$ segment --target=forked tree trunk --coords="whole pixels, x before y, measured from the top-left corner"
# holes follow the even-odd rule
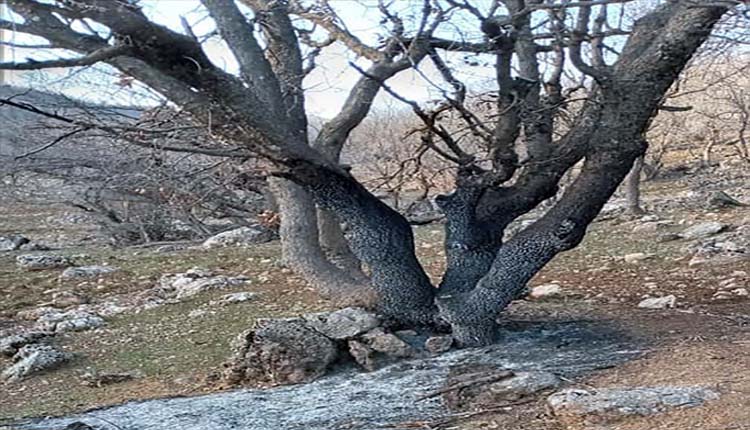
[[[280,233],[283,262],[304,278],[308,282],[315,286],[322,295],[343,304],[355,304],[372,306],[376,299],[370,283],[357,267],[347,266],[337,266],[330,261],[321,246],[315,205],[308,192],[290,181],[274,177],[270,181],[281,215]]]

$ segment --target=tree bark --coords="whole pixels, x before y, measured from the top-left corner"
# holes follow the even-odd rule
[[[642,215],[646,212],[641,207],[640,193],[641,173],[644,163],[643,156],[636,159],[631,170],[626,179],[626,193],[627,207],[630,214],[637,215]]]
[[[269,179],[278,203],[281,216],[280,235],[282,247],[282,259],[285,264],[317,288],[322,295],[343,304],[373,306],[376,301],[376,295],[370,284],[360,272],[335,265],[327,258],[320,245],[315,205],[309,194],[298,185],[285,179],[272,178]]]

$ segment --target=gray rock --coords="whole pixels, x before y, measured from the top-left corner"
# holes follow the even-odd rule
[[[19,235],[9,235],[7,236],[0,236],[0,252],[14,251],[19,249],[25,244],[29,242],[29,239]]]
[[[527,296],[532,299],[539,300],[556,297],[559,297],[562,293],[562,288],[560,285],[553,283],[549,283],[537,286],[530,289],[530,291]]]
[[[244,227],[220,233],[206,240],[202,245],[203,248],[210,249],[231,246],[250,246],[271,241],[274,237],[274,231],[261,226],[254,226],[252,227]]]
[[[349,351],[357,364],[368,371],[372,371],[405,358],[413,358],[418,356],[419,352],[406,342],[394,334],[387,332],[381,327],[377,327],[368,332],[348,342]]]
[[[671,408],[683,408],[699,406],[708,401],[719,399],[719,394],[712,390],[700,387],[665,387],[646,387],[599,389],[595,390],[569,389],[552,394],[548,399],[548,403],[556,415],[579,417],[590,423],[609,423],[618,421],[629,416],[646,416],[661,413]]]
[[[36,328],[46,331],[58,333],[73,331],[82,331],[91,330],[105,325],[105,321],[99,316],[85,311],[72,310],[67,312],[54,312],[43,315],[37,320]]]
[[[271,319],[259,320],[255,328],[241,334],[233,344],[233,355],[228,365],[227,379],[230,383],[273,384],[295,384],[314,380],[324,375],[338,356],[338,345],[332,340],[307,325],[304,319],[297,318]]]
[[[672,295],[667,296],[651,298],[645,299],[638,303],[638,308],[655,309],[675,308],[677,301],[676,296]]]
[[[21,348],[29,344],[38,343],[47,339],[51,336],[50,332],[32,331],[31,332],[27,332],[0,338],[0,354],[10,357],[14,356]]]
[[[61,279],[79,279],[100,278],[109,275],[118,271],[119,269],[115,267],[94,265],[92,266],[88,266],[72,267],[65,269],[61,275]]]
[[[653,256],[645,253],[632,253],[623,256],[624,261],[627,263],[633,264],[653,258]]]
[[[714,209],[719,209],[731,207],[740,207],[747,206],[729,195],[723,191],[717,191],[710,195],[707,202],[709,208]]]
[[[3,371],[2,375],[2,379],[9,381],[16,381],[35,373],[56,368],[68,361],[72,358],[72,354],[61,351],[49,345],[30,344],[25,346],[20,349],[14,358],[15,363]]]
[[[539,392],[550,389],[559,387],[562,383],[559,377],[552,373],[543,371],[515,371],[513,376],[488,385],[488,390],[496,400],[512,401],[533,395]]]
[[[451,370],[445,388],[451,388],[443,394],[443,401],[450,411],[479,410],[534,396],[543,391],[558,388],[562,383],[561,379],[552,373],[544,371],[511,371],[489,365],[481,366],[459,366]]]
[[[350,339],[367,332],[379,326],[381,322],[379,318],[374,314],[362,308],[349,307],[328,313],[322,313],[308,314],[303,316],[310,326],[331,339],[341,340]]]
[[[19,268],[32,271],[53,269],[66,267],[72,265],[69,259],[63,256],[47,254],[25,254],[17,257],[16,259],[16,263]]]
[[[183,273],[163,275],[159,282],[161,289],[168,293],[169,296],[174,296],[178,299],[184,299],[206,291],[226,288],[234,286],[245,285],[250,279],[246,277],[230,277],[222,275],[216,275],[206,269],[195,268]]]
[[[459,349],[441,355],[401,362],[373,372],[364,373],[356,369],[345,369],[305,385],[223,391],[205,395],[165,398],[131,402],[63,417],[31,419],[9,423],[20,430],[60,430],[72,422],[84,422],[101,428],[105,419],[127,429],[164,429],[167,422],[170,429],[191,430],[223,429],[252,430],[303,429],[307,430],[404,428],[403,423],[440,421],[449,414],[438,399],[416,401],[420,395],[443,388],[450,367],[463,364],[484,364],[511,369],[548,369],[567,378],[582,377],[594,369],[621,364],[642,354],[637,343],[604,321],[577,322],[537,323],[504,333],[502,343],[482,349]]]
[[[444,353],[449,350],[452,346],[454,340],[452,336],[448,335],[443,335],[441,336],[432,336],[428,338],[425,342],[425,349],[431,353],[436,354]]]
[[[687,239],[695,239],[708,237],[721,232],[727,229],[729,225],[714,221],[697,224],[692,226],[680,233],[680,237]]]

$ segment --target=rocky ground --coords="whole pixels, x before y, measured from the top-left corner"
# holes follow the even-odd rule
[[[620,199],[610,203],[580,248],[560,256],[532,281],[530,296],[513,304],[503,320],[509,334],[503,344],[484,350],[455,351],[403,361],[368,373],[352,368],[338,369],[310,384],[264,390],[232,391],[223,366],[231,357],[231,341],[261,318],[297,316],[333,308],[279,264],[277,242],[241,247],[234,238],[218,245],[182,244],[166,247],[110,249],[85,240],[91,232],[83,228],[43,228],[54,212],[36,213],[34,208],[0,207],[0,236],[24,235],[30,244],[9,240],[7,246],[18,250],[0,252],[0,349],[4,383],[0,388],[0,416],[10,423],[24,417],[59,416],[126,401],[213,393],[206,397],[136,403],[55,422],[27,422],[28,428],[61,428],[78,420],[96,428],[206,428],[233,423],[235,428],[333,428],[674,429],[743,429],[750,421],[750,207],[722,204],[716,193],[721,191],[740,202],[750,203],[750,171],[730,166],[685,176],[676,174],[645,185],[645,216],[623,215]],[[443,266],[441,225],[417,227],[418,250],[429,272],[437,278]],[[554,381],[530,390],[525,382],[529,370],[552,373]],[[36,243],[54,249],[42,251],[29,247]],[[30,339],[6,337],[25,332]],[[512,397],[505,396],[508,386],[515,386]],[[200,412],[218,409],[223,413],[216,415]]]

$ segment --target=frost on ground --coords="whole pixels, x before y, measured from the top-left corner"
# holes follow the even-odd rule
[[[481,364],[516,370],[545,370],[568,377],[617,364],[633,358],[639,354],[638,345],[622,333],[616,332],[600,323],[576,322],[528,323],[521,329],[506,332],[503,341],[493,347],[450,352],[438,357],[401,362],[370,373],[347,369],[311,383],[265,389],[242,390],[188,398],[174,398],[130,403],[63,418],[28,420],[16,423],[13,428],[35,430],[60,430],[75,422],[85,423],[95,428],[130,430],[153,428],[164,430],[197,430],[212,429],[259,430],[294,429],[327,430],[334,428],[363,429],[405,429],[411,421],[436,419],[448,413],[438,398],[416,401],[420,396],[444,386],[450,368],[457,365]]]

